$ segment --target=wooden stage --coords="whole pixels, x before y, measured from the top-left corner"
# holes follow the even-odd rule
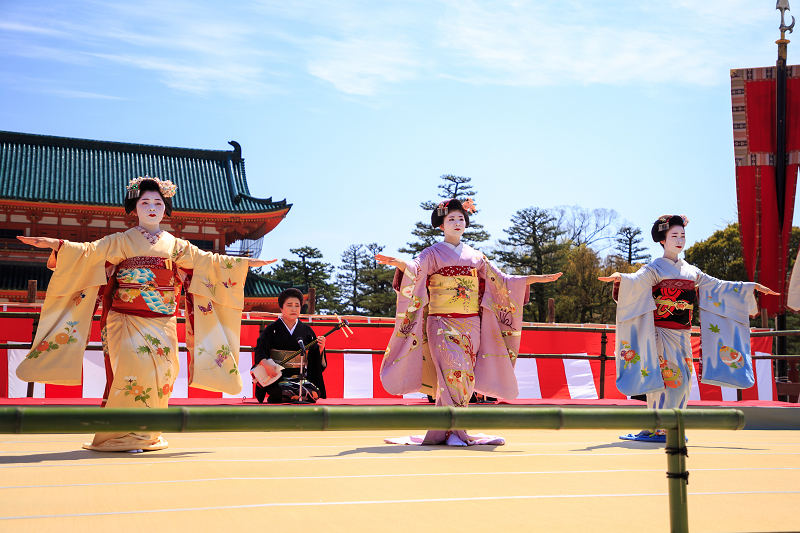
[[[666,462],[663,445],[618,441],[619,432],[606,430],[507,430],[507,445],[460,448],[383,445],[382,437],[403,435],[407,432],[186,433],[165,435],[171,447],[159,452],[106,454],[79,449],[91,435],[0,435],[0,532],[48,531],[71,532],[109,531],[218,532],[246,531],[397,532],[447,530],[596,532],[607,531],[669,531]],[[800,430],[726,431],[688,431],[689,517],[692,532],[763,532],[800,530]]]

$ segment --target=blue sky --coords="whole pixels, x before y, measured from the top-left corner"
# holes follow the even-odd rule
[[[378,242],[390,255],[410,240],[414,222],[430,217],[418,207],[422,200],[436,200],[441,174],[469,175],[477,192],[478,217],[496,242],[517,209],[566,205],[617,209],[622,219],[646,231],[660,213],[686,213],[692,221],[687,230],[688,243],[703,239],[736,218],[729,69],[774,65],[780,15],[773,0],[551,1],[404,1],[315,0],[230,2],[150,0],[130,2],[0,0],[0,130],[136,143],[226,150],[230,139],[241,143],[252,194],[294,203],[287,219],[265,238],[263,257],[287,258],[291,247],[313,246],[322,250],[326,261],[339,265],[339,255],[349,244]],[[796,45],[789,44],[789,64],[795,64]]]

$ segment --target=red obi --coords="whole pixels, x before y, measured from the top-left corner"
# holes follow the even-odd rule
[[[125,314],[151,318],[168,316],[176,314],[180,297],[181,281],[173,261],[159,257],[147,257],[143,256],[128,259],[117,265],[115,277],[115,284],[111,306],[114,311]]]
[[[690,329],[693,311],[697,296],[694,280],[676,279],[664,279],[652,288],[652,292],[656,307],[654,314],[655,327],[671,329]]]

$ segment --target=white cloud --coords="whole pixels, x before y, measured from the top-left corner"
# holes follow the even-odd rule
[[[394,41],[375,41],[355,39],[346,41],[333,41],[326,39],[317,43],[315,56],[308,64],[308,70],[312,75],[329,82],[341,92],[356,95],[374,95],[383,84],[406,81],[414,77],[419,66],[408,44]]]
[[[442,77],[475,84],[528,86],[581,84],[680,84],[703,85],[724,83],[727,69],[757,62],[753,37],[763,38],[765,23],[777,34],[778,14],[749,0],[664,0],[660,2],[581,0],[426,0],[401,2],[358,0],[262,0],[245,4],[151,0],[132,4],[86,0],[75,4],[55,4],[37,7],[22,3],[4,15],[0,28],[6,31],[0,53],[62,63],[89,64],[99,70],[116,66],[159,73],[157,79],[172,90],[200,95],[219,94],[249,98],[276,92],[281,85],[309,74],[345,94],[372,97],[397,84]]]
[[[657,3],[660,9],[645,1],[637,7],[622,4],[591,2],[504,2],[452,1],[446,16],[440,20],[440,45],[453,51],[453,63],[442,71],[447,75],[480,84],[495,83],[525,86],[584,83],[628,84],[681,83],[700,85],[716,84],[725,79],[725,73],[745,45],[741,42],[753,20],[744,19],[742,13],[720,12],[713,9],[697,9],[694,2]]]

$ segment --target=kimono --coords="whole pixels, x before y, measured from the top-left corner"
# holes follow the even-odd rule
[[[280,358],[286,357],[289,352],[296,352],[299,348],[298,339],[302,339],[307,347],[317,336],[311,327],[304,323],[297,321],[291,334],[281,318],[268,325],[261,333],[255,349],[254,364],[258,364],[262,360],[270,357],[271,352],[276,351]],[[307,379],[319,389],[319,398],[326,398],[326,391],[322,373],[327,366],[325,355],[319,351],[319,345],[315,344],[307,349],[308,359],[306,374]],[[269,394],[271,403],[282,403],[282,396],[280,386],[276,382],[263,388],[257,384],[255,394],[259,402],[263,402],[265,396]],[[292,368],[291,364],[299,363],[299,356],[292,362],[288,363],[288,367],[281,372],[284,377],[299,375],[299,368]]]
[[[514,368],[521,340],[522,307],[528,296],[526,277],[503,274],[480,252],[465,244],[454,247],[448,243],[441,242],[427,248],[415,259],[406,263],[406,269],[395,273],[395,288],[398,292],[396,324],[380,368],[381,381],[388,393],[400,395],[418,391],[435,397],[437,406],[467,407],[474,390],[489,396],[513,399],[519,394]],[[423,444],[442,443],[448,435],[445,431],[428,431]],[[457,430],[456,435],[467,444],[477,443],[462,430]]]
[[[186,285],[186,344],[189,351],[188,382],[195,387],[235,394],[241,391],[242,383],[238,367],[240,324],[244,298],[243,288],[248,268],[246,260],[206,252],[164,231],[154,235],[138,227],[88,243],[63,242],[59,250],[51,254],[47,266],[54,270],[48,289],[33,348],[17,369],[17,376],[24,381],[68,385],[81,385],[83,353],[89,339],[93,315],[101,300],[105,303],[100,328],[106,363],[107,380],[104,402],[106,407],[166,408],[178,373],[177,311],[182,285]],[[129,439],[141,441],[139,448],[156,447],[161,440],[158,432],[131,433]],[[130,447],[118,440],[123,434],[96,435],[94,445],[108,441],[108,449]]]
[[[749,314],[757,312],[753,283],[721,281],[706,274],[681,259],[674,263],[662,256],[635,273],[622,275],[614,290],[618,305],[616,321],[616,384],[621,393],[628,395],[646,394],[648,407],[654,409],[686,408],[692,383],[691,375],[694,370],[690,334],[693,311],[699,307],[703,349],[701,382],[746,389],[755,383],[750,353]]]

